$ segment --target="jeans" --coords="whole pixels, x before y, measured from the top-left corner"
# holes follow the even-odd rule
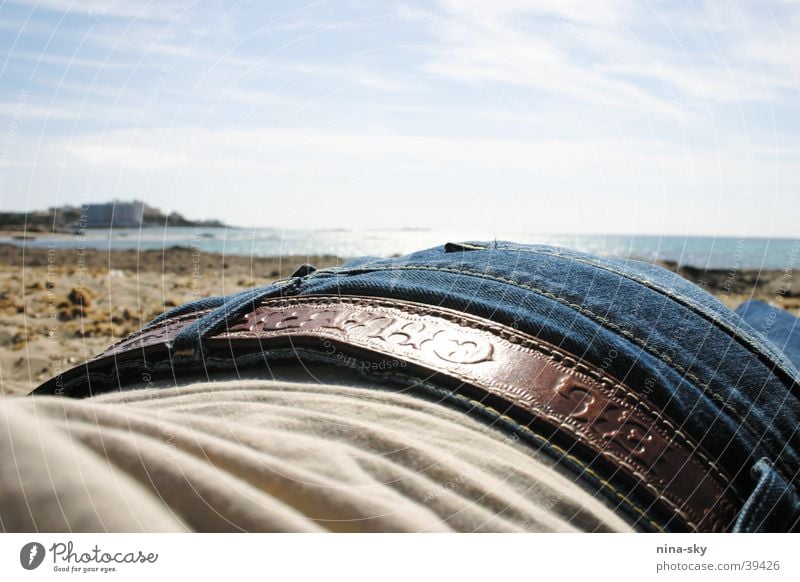
[[[800,464],[800,372],[800,332],[793,316],[759,302],[748,302],[735,314],[699,287],[662,268],[638,261],[598,257],[564,248],[496,241],[452,243],[394,258],[356,258],[339,267],[319,270],[305,264],[293,276],[265,287],[230,296],[204,299],[174,309],[157,319],[201,309],[214,309],[177,335],[174,348],[203,352],[203,336],[224,329],[228,322],[262,298],[313,294],[370,296],[401,299],[456,309],[512,327],[558,346],[595,365],[631,387],[700,445],[730,476],[746,502],[732,529],[738,532],[796,530],[800,521],[800,498],[797,487]],[[520,427],[488,418],[504,430],[525,432]],[[570,462],[553,449],[552,456],[570,468]],[[532,446],[548,451],[548,442],[531,442]],[[573,467],[590,484],[597,485],[590,476]],[[448,391],[438,390],[440,398],[448,399]],[[644,521],[634,521],[643,529],[648,529]],[[423,388],[437,393],[436,385]]]

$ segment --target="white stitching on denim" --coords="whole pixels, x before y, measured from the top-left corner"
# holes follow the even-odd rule
[[[437,272],[449,272],[493,280],[530,290],[571,307],[614,330],[626,337],[647,351],[657,356],[697,384],[744,426],[745,422],[738,412],[731,408],[723,397],[712,390],[709,383],[705,383],[695,375],[673,361],[669,356],[650,346],[628,331],[615,324],[604,317],[580,305],[575,304],[548,291],[509,279],[478,272],[442,267],[408,266],[397,266],[393,267],[374,267],[365,270],[370,271],[407,270],[425,270]]]
[[[768,358],[772,364],[778,367],[789,377],[794,379],[794,374],[785,368],[783,363],[775,358],[776,354],[772,354],[768,351],[762,351],[749,335],[745,335],[721,318],[715,313],[696,301],[692,298],[675,293],[670,289],[647,278],[643,278],[637,275],[629,273],[617,268],[580,257],[562,253],[536,252],[522,248],[510,247],[496,249],[500,251],[521,252],[529,254],[539,254],[552,257],[571,260],[615,274],[640,284],[645,287],[659,292],[689,308],[696,313],[709,318],[711,322],[728,331],[732,337],[743,340],[744,344],[759,354]]]
[[[274,291],[282,294],[285,290],[294,287],[299,289],[300,281],[298,277],[291,277],[282,282],[275,282],[265,287],[257,288],[242,294],[237,300],[229,305],[227,302],[214,309],[209,313],[197,319],[177,333],[174,340],[181,341],[191,333],[190,343],[194,350],[203,349],[203,343],[207,335],[224,326],[227,327],[231,319],[240,316],[242,311],[251,303],[264,300],[266,295]],[[212,321],[210,329],[202,330],[209,325],[208,319]],[[196,340],[191,326],[197,330]],[[218,313],[219,310],[225,310]]]

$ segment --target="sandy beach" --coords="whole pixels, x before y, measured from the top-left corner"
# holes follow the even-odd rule
[[[262,285],[292,273],[298,265],[309,262],[321,267],[337,264],[337,258],[328,256],[305,257],[257,258],[200,253],[190,248],[169,248],[165,252],[125,250],[107,252],[71,249],[28,249],[0,244],[0,391],[4,393],[21,393],[29,391],[45,379],[94,355],[115,341],[126,336],[166,309],[200,297],[223,295]]]
[[[339,258],[328,256],[258,258],[204,253],[184,247],[155,251],[122,250],[109,252],[69,249],[27,249],[10,245],[0,245],[0,393],[26,393],[47,378],[92,356],[135,330],[166,309],[200,297],[228,294],[261,285],[290,274],[302,263],[311,263],[321,268],[338,264]],[[793,271],[716,270],[706,271],[666,263],[665,266],[700,285],[732,308],[748,298],[757,298],[782,307],[795,314],[800,314],[800,289],[793,285]]]

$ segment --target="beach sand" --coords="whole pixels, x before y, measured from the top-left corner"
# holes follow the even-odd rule
[[[103,251],[67,249],[24,249],[10,245],[0,245],[0,393],[25,393],[57,373],[93,356],[170,307],[201,297],[223,295],[262,285],[291,274],[300,264],[310,263],[320,268],[339,264],[339,260],[332,256],[266,258],[229,256],[199,252],[190,248],[171,248],[164,251]],[[732,308],[748,298],[758,298],[800,315],[800,285],[793,286],[793,271],[705,271],[665,264],[671,269],[702,286]]]

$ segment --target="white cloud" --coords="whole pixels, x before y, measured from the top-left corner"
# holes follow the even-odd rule
[[[441,38],[444,48],[435,55],[426,69],[461,82],[477,79],[535,89],[547,98],[589,103],[623,112],[634,109],[650,115],[687,116],[706,110],[709,103],[748,102],[796,102],[798,82],[792,61],[800,51],[798,28],[784,25],[777,43],[774,37],[776,25],[745,12],[719,19],[701,14],[671,14],[672,6],[656,5],[650,9],[627,2],[530,2],[514,0],[488,4],[477,0],[443,0],[444,13],[431,13],[432,28]],[[699,35],[719,48],[708,55],[691,47]],[[541,14],[556,16],[556,20],[541,20]],[[650,28],[640,28],[644,21]],[[665,37],[658,41],[653,34]]]

